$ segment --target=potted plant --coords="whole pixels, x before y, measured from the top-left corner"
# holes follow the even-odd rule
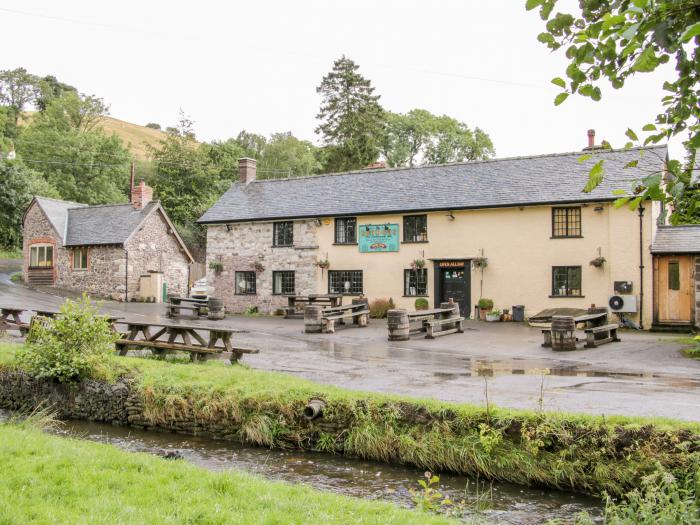
[[[497,322],[501,320],[501,316],[502,312],[500,310],[496,309],[497,310],[492,310],[486,313],[486,321],[489,322]]]
[[[486,320],[486,314],[493,309],[493,300],[486,298],[480,298],[478,302],[479,313],[479,317],[482,321]]]
[[[221,261],[210,261],[209,264],[209,269],[213,270],[216,275],[219,275],[223,270],[223,265]]]
[[[411,268],[414,272],[425,267],[425,260],[421,258],[420,258],[413,260],[411,263]]]
[[[330,263],[328,259],[326,258],[327,259],[320,260],[316,263],[319,268],[323,269],[327,269],[330,267]]]
[[[487,258],[482,256],[478,256],[478,257],[473,258],[471,262],[473,270],[474,269],[482,269],[488,266],[488,260]]]
[[[259,273],[264,271],[265,269],[264,265],[259,261],[255,261],[253,264],[253,268],[255,272]]]

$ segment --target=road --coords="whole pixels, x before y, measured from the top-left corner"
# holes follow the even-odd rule
[[[217,323],[250,331],[236,337],[236,343],[261,348],[260,354],[246,356],[244,361],[252,367],[289,373],[319,382],[356,390],[372,391],[479,404],[485,404],[486,393],[491,404],[506,407],[612,415],[653,416],[700,421],[700,362],[683,357],[677,336],[625,331],[621,332],[622,342],[576,352],[558,353],[541,347],[541,331],[518,323],[488,323],[468,321],[466,332],[433,340],[416,338],[403,342],[388,342],[385,321],[372,321],[367,328],[339,328],[335,334],[304,334],[302,321],[262,316],[253,318],[233,316]],[[65,299],[58,294],[28,289],[9,281],[9,274],[18,269],[18,262],[0,261],[0,305],[28,308],[57,308]],[[162,321],[163,306],[154,304],[103,302],[100,307],[107,313],[134,319]]]

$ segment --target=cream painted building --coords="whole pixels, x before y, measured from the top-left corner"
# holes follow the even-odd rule
[[[413,309],[417,297],[425,297],[432,306],[451,297],[459,303],[464,314],[472,314],[480,297],[491,298],[498,309],[524,304],[526,317],[547,308],[605,306],[612,295],[624,294],[630,318],[649,328],[652,318],[652,260],[650,249],[660,210],[656,203],[645,203],[641,211],[613,207],[616,189],[626,190],[650,171],[662,172],[666,156],[665,146],[643,150],[612,151],[592,150],[593,158],[579,163],[580,152],[401,169],[369,169],[355,172],[278,180],[255,180],[255,160],[241,159],[238,182],[199,220],[208,226],[207,257],[211,294],[224,299],[229,308],[240,312],[251,304],[269,312],[286,305],[288,294],[339,293],[352,297],[362,294],[371,299],[392,298],[398,307]],[[582,193],[591,164],[602,158],[606,172],[604,183],[590,193]],[[639,160],[638,168],[623,168],[630,160]]]

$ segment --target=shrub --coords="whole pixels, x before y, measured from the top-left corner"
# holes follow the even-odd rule
[[[494,306],[493,300],[486,298],[480,298],[478,302],[478,306],[480,310],[483,310],[488,311],[493,309],[493,304]]]
[[[66,300],[60,310],[60,315],[46,324],[34,323],[27,343],[17,356],[19,363],[29,372],[37,378],[50,378],[62,382],[78,381],[84,378],[93,376],[104,367],[106,361],[110,359],[114,351],[114,343],[120,337],[112,329],[106,317],[99,314],[85,294],[81,300],[77,301]]]
[[[396,308],[392,298],[386,299],[377,299],[371,302],[369,306],[370,312],[370,317],[376,319],[383,319],[387,317],[388,310]]]
[[[417,298],[415,301],[414,305],[416,310],[425,310],[429,308],[429,301],[425,298]]]
[[[245,316],[251,316],[251,317],[259,315],[259,311],[257,306],[252,305],[248,305],[245,310],[244,313]]]

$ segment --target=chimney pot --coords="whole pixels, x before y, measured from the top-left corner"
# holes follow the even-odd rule
[[[590,128],[587,132],[588,140],[588,148],[594,148],[595,144],[595,130]]]
[[[146,205],[152,201],[153,195],[153,189],[145,184],[145,180],[141,179],[137,187],[133,188],[132,192],[131,201],[132,207],[135,209],[143,209]]]
[[[251,158],[239,158],[239,180],[241,183],[246,185],[256,180],[256,160]]]

